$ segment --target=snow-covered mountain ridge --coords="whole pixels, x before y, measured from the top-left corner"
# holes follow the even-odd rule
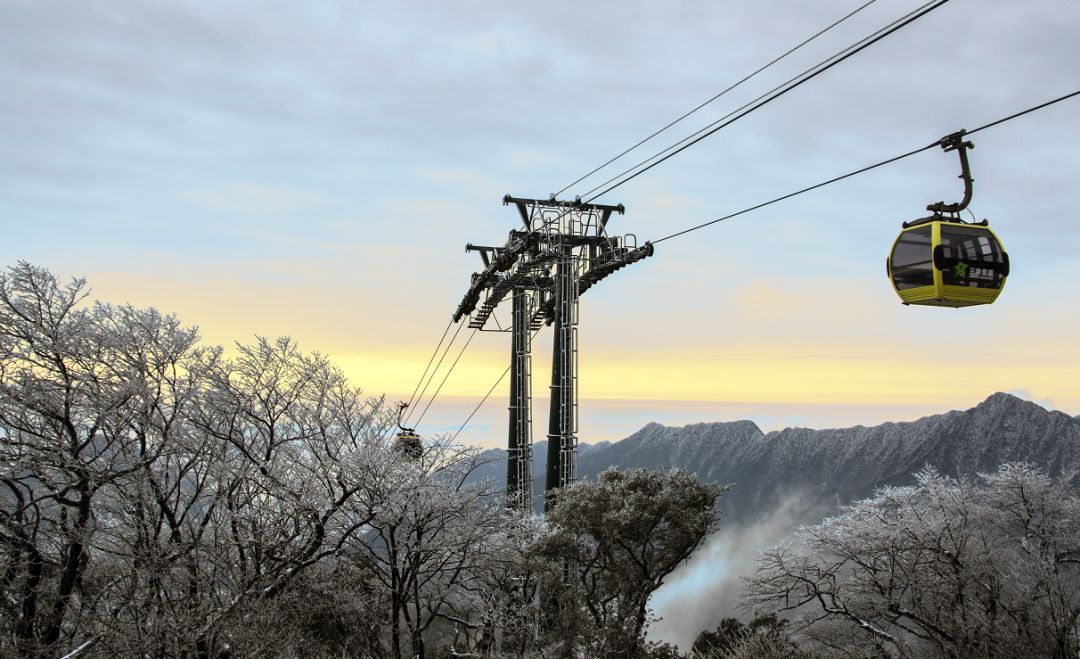
[[[621,441],[594,446],[584,445],[579,455],[579,476],[588,479],[609,467],[662,469],[677,467],[693,472],[705,481],[737,485],[723,500],[729,517],[740,521],[773,508],[795,495],[812,507],[829,509],[870,494],[879,486],[912,483],[913,474],[929,464],[948,476],[970,476],[991,471],[1003,462],[1022,461],[1033,462],[1054,473],[1080,464],[1080,418],[1045,409],[1036,404],[1005,393],[997,393],[971,409],[924,417],[913,422],[890,422],[875,426],[817,430],[793,427],[765,434],[751,421],[692,424],[684,427],[668,427],[653,422]],[[541,492],[546,442],[538,442],[534,452],[537,492]],[[500,480],[505,477],[505,456],[494,450],[490,456],[503,458],[486,469],[487,475]]]
[[[887,423],[876,426],[820,430],[789,428],[764,434],[752,422],[697,424],[676,429],[652,423],[628,438],[604,448],[586,452],[580,457],[579,474],[588,478],[609,466],[658,468],[679,467],[695,473],[705,481],[737,484],[726,498],[726,509],[736,518],[775,507],[783,498],[793,494],[825,504],[844,503],[870,494],[878,486],[911,483],[913,474],[930,464],[946,475],[968,476],[991,471],[1003,462],[1024,461],[1035,463],[1055,474],[1071,466],[1080,466],[1080,420],[1004,393],[996,393],[974,408],[925,417],[912,422]]]

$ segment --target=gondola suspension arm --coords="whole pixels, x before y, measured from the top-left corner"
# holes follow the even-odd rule
[[[939,143],[945,152],[958,151],[962,170],[959,177],[964,181],[964,197],[960,202],[949,204],[941,201],[927,205],[927,210],[939,214],[946,213],[957,214],[968,206],[972,198],[973,192],[973,179],[971,175],[967,153],[967,149],[974,148],[974,143],[962,139],[967,131],[963,129],[942,138]]]

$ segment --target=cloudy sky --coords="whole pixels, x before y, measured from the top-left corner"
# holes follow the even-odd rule
[[[255,336],[292,335],[307,349],[328,353],[369,393],[407,399],[480,260],[464,244],[500,244],[518,220],[501,195],[545,197],[856,7],[864,0],[590,3],[461,1],[452,3],[296,2],[63,2],[3,0],[0,17],[0,265],[26,259],[63,276],[87,276],[97,299],[158,307],[200,327],[207,342],[229,345]],[[1073,414],[1080,413],[1080,349],[1077,345],[1080,230],[1080,97],[975,135],[973,212],[996,228],[1011,256],[1014,271],[1000,300],[990,307],[959,310],[903,307],[884,278],[884,257],[902,222],[922,215],[926,203],[960,198],[956,156],[933,151],[658,246],[656,256],[604,281],[583,298],[581,338],[582,441],[619,439],[652,419],[671,424],[750,417],[766,429],[795,425],[822,427],[907,419],[977,403],[995,390],[1010,391]],[[610,227],[646,241],[991,121],[1080,88],[1080,5],[1074,0],[955,0],[602,199],[628,208]],[[641,158],[699,128],[921,4],[911,0],[878,0],[839,27],[663,135]],[[454,431],[507,366],[509,336],[488,332],[476,336],[419,430],[426,433]],[[501,387],[464,432],[466,440],[497,445],[505,433],[505,390]],[[550,332],[536,339],[535,392],[546,392]],[[568,190],[580,194],[598,180]]]

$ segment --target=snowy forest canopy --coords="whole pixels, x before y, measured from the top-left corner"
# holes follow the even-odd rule
[[[380,398],[366,398],[324,355],[303,353],[291,339],[259,340],[231,351],[201,345],[196,330],[154,310],[87,302],[83,280],[63,283],[46,270],[21,262],[0,277],[0,653],[34,656],[562,656],[680,656],[676,648],[647,641],[649,597],[718,525],[717,503],[726,488],[699,482],[684,472],[612,471],[564,490],[545,520],[508,511],[498,486],[471,476],[483,459],[478,450],[427,437],[419,458],[394,448],[393,419]],[[911,487],[886,489],[765,554],[744,585],[745,623],[731,618],[698,638],[692,653],[702,657],[889,656],[980,657],[1077,656],[1080,607],[1080,503],[1073,473],[1051,478],[1031,466],[1012,464],[968,483],[925,470]]]
[[[482,460],[477,450],[429,437],[419,458],[394,448],[392,418],[379,398],[365,398],[323,355],[303,353],[289,338],[237,346],[235,354],[199,344],[197,331],[155,310],[86,302],[85,281],[61,283],[48,271],[22,263],[0,276],[0,588],[4,592],[0,653],[54,656],[441,656],[455,652],[517,656],[544,651],[643,654],[647,597],[715,526],[715,503],[722,490],[682,473],[611,472],[593,484],[572,488],[545,521],[507,511],[501,491],[469,476]]]

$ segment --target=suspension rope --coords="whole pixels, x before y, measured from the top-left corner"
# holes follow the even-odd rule
[[[446,326],[438,343],[429,360],[408,401],[407,405],[411,405],[416,398],[416,394],[428,373],[428,370],[431,366],[435,357],[442,345],[448,333],[450,327],[453,323],[452,319]]]
[[[801,73],[680,141],[586,192],[582,198],[615,181],[613,185],[582,201],[589,203],[625,184],[631,180],[738,120],[744,117],[888,36],[950,1],[946,0],[931,0],[922,5]],[[558,221],[574,209],[568,208],[559,214],[554,221]],[[619,181],[618,179],[640,167],[644,167]]]
[[[486,401],[505,378],[511,370],[511,366],[507,366],[500,376],[468,416],[451,438],[451,443],[453,443]]]
[[[713,96],[665,125],[595,168],[565,186],[555,193],[556,197],[570,188],[587,179],[663,133],[702,109],[773,66],[797,51],[841,24],[876,2],[878,0],[870,0],[809,37]]]
[[[468,338],[452,364],[446,373],[440,384],[428,402],[420,416],[416,421],[417,426],[422,421],[427,412],[445,384],[451,374],[474,337],[478,334],[479,329],[475,328]]]
[[[454,343],[464,324],[463,323],[458,325],[450,341],[446,346],[434,369],[430,374],[427,381],[416,400],[418,408],[420,399],[421,401]],[[403,425],[408,423],[416,407],[410,408],[402,422]]]
[[[898,161],[941,145],[941,139],[930,144],[879,162],[772,199],[730,214],[702,223],[652,241],[656,244],[759,209],[805,193]],[[966,136],[1001,124],[1076,96],[1080,95],[1080,89],[1065,95],[991,122],[969,131],[964,131]]]
[[[814,66],[693,134],[588,191],[582,197],[589,196],[584,202],[589,203],[623,185],[735,122],[765,106],[915,21],[946,4],[951,0],[935,0],[925,4]],[[592,194],[609,183],[613,183],[598,193]]]
[[[513,365],[509,365],[504,371],[468,416],[451,438],[451,443],[453,443],[475,415],[509,373]],[[540,331],[540,327],[531,334],[530,342],[536,338]]]
[[[1020,117],[1032,112],[1042,109],[1075,96],[1080,95],[1080,89],[1065,95],[1032,107],[1002,118],[983,125],[967,132],[965,134],[970,135],[975,133],[998,125]]]

